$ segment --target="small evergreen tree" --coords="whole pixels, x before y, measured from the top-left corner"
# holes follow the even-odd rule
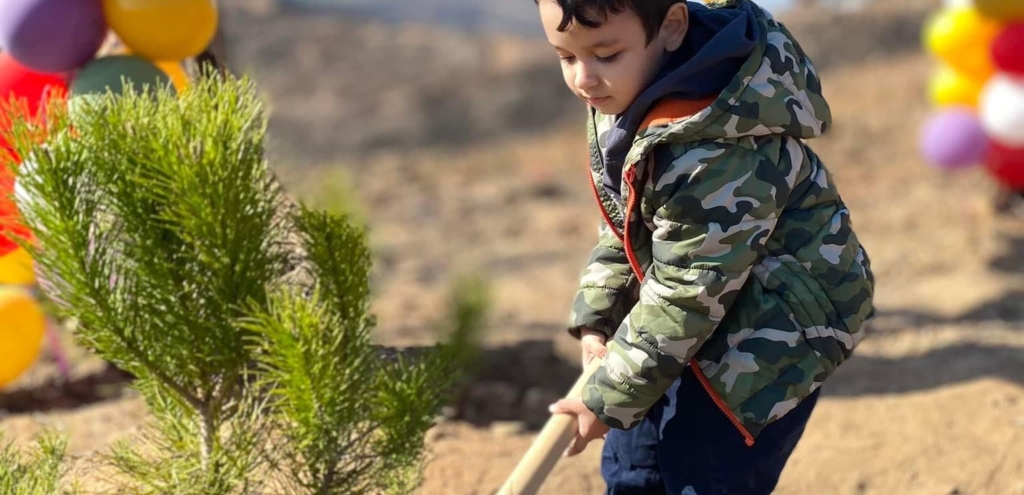
[[[115,480],[123,494],[353,494],[408,493],[415,487],[423,456],[425,433],[472,352],[484,312],[484,297],[479,284],[469,283],[454,291],[446,341],[414,359],[384,359],[370,340],[375,321],[369,315],[371,258],[365,231],[343,215],[315,211],[289,201],[268,171],[264,158],[265,110],[251,81],[226,75],[202,78],[178,97],[161,87],[75,99],[72,105],[48,105],[45,130],[28,119],[18,119],[11,137],[24,161],[18,172],[19,205],[37,240],[30,248],[53,299],[61,302],[60,312],[79,321],[76,334],[81,343],[138,377],[135,384],[152,411],[153,424],[136,439],[116,445],[107,458],[120,474]]]
[[[0,493],[7,495],[72,495],[79,492],[72,489],[62,488],[61,484],[66,473],[64,462],[66,451],[66,441],[54,434],[49,433],[38,439],[36,447],[26,456],[0,435]]]

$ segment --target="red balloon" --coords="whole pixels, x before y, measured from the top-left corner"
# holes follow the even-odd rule
[[[50,95],[65,99],[67,92],[67,82],[61,75],[39,73],[23,66],[5,53],[0,53],[0,256],[8,254],[18,247],[11,236],[29,239],[30,231],[18,222],[20,215],[13,200],[14,179],[12,166],[20,160],[4,137],[11,124],[12,113],[10,106],[12,98],[27,109],[32,118],[38,118],[41,106]]]
[[[11,110],[12,99],[16,98],[14,104],[27,109],[31,117],[39,117],[40,108],[47,98],[54,96],[60,99],[67,98],[67,82],[61,75],[40,73],[23,66],[5,53],[0,52],[0,165],[7,161],[9,156],[17,160],[12,148],[5,138],[11,124],[11,119],[17,112]]]
[[[60,99],[66,99],[68,90],[67,80],[60,74],[41,73],[26,67],[22,65],[6,53],[0,51],[0,106],[7,109],[14,97],[19,105],[26,107],[32,117],[37,117],[44,102],[51,97],[56,97]],[[0,117],[0,131],[10,126],[10,114],[4,113]]]
[[[993,43],[992,48],[992,54],[994,63],[1001,71],[1020,76],[1024,76],[1024,23],[1016,23],[1008,26],[1000,33]]]
[[[1024,148],[1010,148],[998,143],[991,143],[991,145],[986,163],[987,170],[1001,183],[1011,189],[1020,190],[1024,190]]]
[[[4,165],[0,170],[0,257],[9,254],[19,247],[12,236],[19,237],[23,239],[30,239],[31,231],[19,223],[20,215],[12,198],[14,182],[12,172]]]
[[[7,102],[13,95],[26,100],[30,112],[35,114],[39,109],[44,97],[52,94],[59,97],[67,96],[67,81],[60,74],[49,74],[36,72],[23,66],[5,53],[0,52],[0,102]]]

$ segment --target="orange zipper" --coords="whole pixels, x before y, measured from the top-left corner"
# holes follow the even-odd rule
[[[743,436],[747,446],[754,446],[754,438],[733,414],[723,400],[712,388],[707,378],[701,370],[695,358],[690,361],[689,365],[700,383],[705,390],[710,396],[716,405],[739,431]]]
[[[631,169],[626,172],[625,178],[630,194],[624,214],[624,244],[627,258],[639,282],[643,282],[644,277],[642,268],[632,249],[629,237],[629,228],[631,213],[636,201],[636,192],[633,182],[635,178],[635,169]]]
[[[630,216],[636,200],[636,192],[634,184],[635,176],[635,170],[631,169],[626,172],[625,178],[630,194],[624,214],[624,228],[621,234],[611,220],[600,198],[593,176],[588,170],[588,175],[603,216],[608,224],[619,238],[623,241],[628,261],[639,282],[643,282],[644,274],[632,248],[629,235]],[[743,436],[747,446],[753,446],[754,438],[734,415],[724,401],[713,389],[694,358],[688,363],[691,369],[704,389],[709,395],[715,404]]]

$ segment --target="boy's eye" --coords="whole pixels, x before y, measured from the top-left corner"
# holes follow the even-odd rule
[[[562,61],[566,62],[570,62],[574,61],[576,57],[571,55],[559,55],[559,57]]]
[[[614,62],[618,57],[620,53],[620,52],[605,57],[597,56],[596,58],[599,62],[606,63]]]

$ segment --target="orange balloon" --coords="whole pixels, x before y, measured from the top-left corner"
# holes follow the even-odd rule
[[[0,287],[0,389],[13,382],[34,363],[40,352],[45,331],[45,316],[40,306],[27,290],[11,287]]]
[[[34,284],[36,280],[33,260],[30,255],[25,249],[18,247],[13,251],[5,255],[0,256],[0,284],[19,285],[26,286]]]
[[[108,24],[121,41],[139,56],[152,61],[181,60],[198,55],[209,45],[216,33],[218,21],[218,12],[214,0],[103,0],[103,11]]]
[[[179,94],[183,92],[189,85],[189,79],[181,63],[173,61],[159,61],[154,64],[168,75]]]
[[[179,94],[189,86],[190,80],[181,62],[167,60],[152,62],[165,73],[166,73],[171,80],[173,85]],[[116,48],[112,51],[112,55],[139,55],[132,52],[128,47],[121,45]]]
[[[991,18],[1007,21],[1024,21],[1024,3],[1019,0],[974,0],[977,9],[984,15]]]

